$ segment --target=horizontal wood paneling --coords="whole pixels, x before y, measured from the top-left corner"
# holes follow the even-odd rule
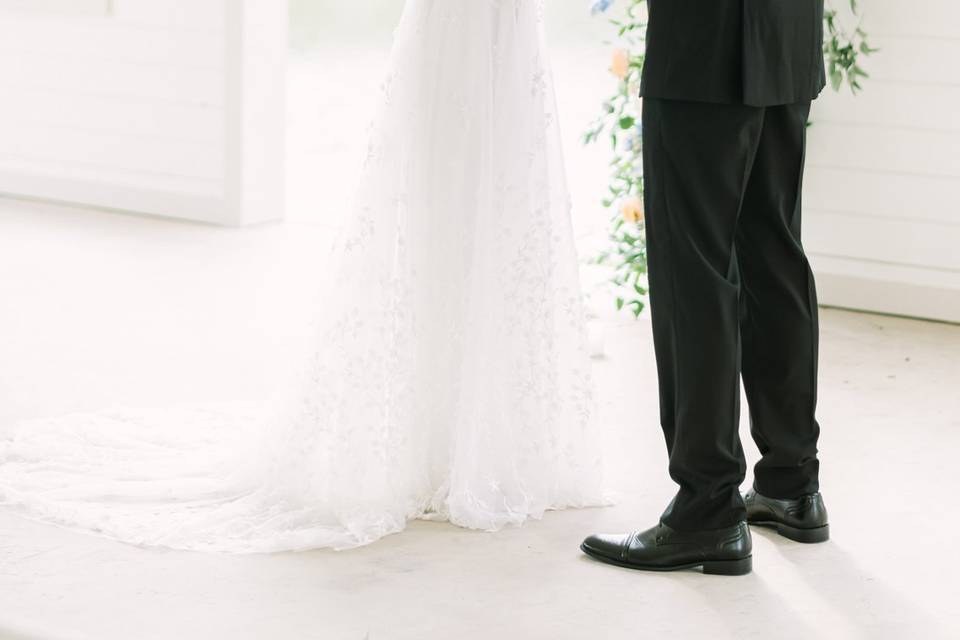
[[[152,66],[146,74],[142,64],[121,58],[99,61],[93,65],[89,61],[54,55],[31,55],[29,64],[25,64],[21,57],[0,57],[0,77],[4,78],[4,86],[8,97],[24,90],[44,90],[54,95],[63,94],[86,96],[101,96],[109,100],[150,101],[168,103],[223,107],[224,79],[222,70]],[[55,77],[56,83],[50,82]]]
[[[941,131],[903,128],[893,125],[874,125],[854,123],[834,123],[815,120],[816,124],[811,128],[808,160],[811,166],[854,168],[887,173],[899,173],[960,178],[960,132],[945,132]]]
[[[7,10],[50,13],[62,15],[91,15],[100,16],[109,14],[111,7],[111,0],[0,0],[0,10]]]
[[[163,203],[181,203],[194,195],[224,197],[226,176],[226,0],[111,0],[108,11],[78,13],[51,0],[43,4],[11,9],[0,3],[0,76],[4,81],[4,96],[0,103],[0,191],[21,195],[66,198],[73,192],[77,198],[103,197],[92,203],[115,207],[132,202],[136,188],[157,204],[140,207],[155,212]],[[124,198],[110,196],[109,185],[114,185]]]
[[[113,97],[56,91],[20,88],[16,100],[10,101],[2,108],[4,116],[18,124],[3,135],[12,136],[26,128],[33,128],[33,134],[48,139],[45,143],[55,146],[63,142],[60,136],[64,130],[103,132],[117,136],[127,136],[142,142],[149,139],[178,140],[189,143],[223,144],[223,112],[221,108],[208,105],[171,102],[154,99],[131,99],[127,97]],[[44,128],[49,128],[50,135],[44,135]]]
[[[884,218],[869,214],[854,214],[843,212],[815,210],[808,207],[805,212],[804,225],[805,243],[819,254],[920,267],[955,271],[960,275],[960,252],[955,244],[958,227],[952,223]]]
[[[958,25],[960,25],[960,8],[954,0],[917,0],[908,3],[901,0],[861,0],[859,4],[865,17],[863,23],[866,29],[877,36],[880,42],[887,36],[918,36],[926,38],[936,37],[950,39],[958,38]],[[840,6],[846,3],[833,3]]]
[[[102,131],[85,131],[24,124],[21,128],[3,133],[3,144],[0,148],[0,157],[9,156],[28,158],[35,161],[48,161],[65,165],[94,166],[101,168],[104,180],[111,180],[111,170],[116,169],[130,175],[138,171],[151,175],[171,175],[209,179],[222,179],[223,169],[222,148],[215,145],[157,138],[138,142],[143,152],[133,154],[130,150],[138,141],[130,136]]]
[[[818,275],[823,303],[960,322],[960,101],[960,5],[952,0],[920,0],[909,5],[893,0],[868,0],[861,2],[865,26],[879,52],[863,61],[871,77],[864,82],[864,91],[854,98],[846,89],[838,94],[827,90],[813,107],[805,188],[804,241]]]
[[[97,18],[107,16],[111,18],[110,27],[118,26],[122,28],[143,27],[158,29],[166,28],[181,31],[194,31],[223,32],[223,20],[222,5],[204,0],[187,2],[175,0],[164,0],[133,2],[129,0],[0,0],[0,11],[22,17],[38,16],[45,22],[58,21],[65,23],[78,16]]]
[[[871,79],[881,81],[898,81],[909,87],[919,84],[937,84],[960,85],[960,65],[953,63],[960,59],[960,37],[950,38],[933,38],[921,36],[890,36],[879,36],[883,46],[882,50],[870,58],[869,65]]]
[[[96,185],[97,193],[108,195],[107,186],[141,187],[146,191],[153,193],[166,190],[173,194],[223,197],[224,182],[219,175],[216,179],[160,173],[152,173],[137,169],[121,169],[111,168],[106,179],[104,169],[96,164],[85,164],[74,162],[59,162],[44,158],[36,159],[29,156],[18,156],[3,154],[0,158],[4,171],[16,176],[26,186],[20,191],[10,195],[24,195],[45,198],[49,192],[57,194],[56,199],[70,201],[66,191],[55,186],[62,181],[74,185],[83,184]],[[127,208],[137,212],[138,207],[122,207],[115,205],[101,204],[113,208]],[[74,202],[87,203],[86,200],[79,199]]]
[[[126,0],[113,0],[113,14],[120,23],[131,26],[147,26],[157,28],[165,28],[182,32],[200,31],[223,34],[224,30],[224,6],[220,1],[200,0],[192,0],[188,2],[181,0],[152,0],[133,2]],[[238,2],[242,0],[225,0],[231,2]]]
[[[847,92],[832,96],[817,105],[813,113],[813,123],[835,124],[874,125],[884,128],[894,127],[929,131],[960,132],[960,84],[907,84],[898,81],[868,80],[869,100],[866,95],[855,96]]]
[[[920,318],[930,318],[948,320],[960,319],[960,289],[957,285],[955,274],[935,270],[882,263],[869,263],[855,260],[812,254],[811,259],[814,270],[818,273],[817,288],[821,303],[848,308],[861,309]]]
[[[24,64],[28,64],[31,56],[60,56],[90,61],[124,60],[144,65],[157,65],[168,68],[203,68],[222,69],[224,65],[223,33],[204,30],[179,30],[175,28],[157,28],[116,22],[114,17],[79,19],[67,21],[50,18],[45,20],[42,15],[20,15],[8,11],[0,22],[0,53],[20,56]],[[220,4],[221,0],[201,0],[196,4],[213,3]],[[117,0],[117,2],[147,2],[150,0]]]
[[[923,220],[960,224],[956,210],[944,204],[957,198],[957,182],[956,178],[873,171],[869,170],[811,166],[806,173],[804,193],[806,208],[823,211],[840,211],[908,221]]]

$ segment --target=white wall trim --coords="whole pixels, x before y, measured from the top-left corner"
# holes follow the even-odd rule
[[[960,272],[892,264],[870,263],[838,257],[811,254],[810,259],[814,268],[819,302],[823,305],[950,322],[960,323]]]
[[[284,211],[285,172],[286,68],[287,44],[287,3],[274,0],[244,0],[240,2],[227,2],[226,8],[225,159],[226,209],[229,213],[225,224],[242,225],[281,219]]]
[[[0,171],[0,184],[11,183],[18,185],[18,192],[0,191],[0,197],[45,201],[122,212],[177,218],[212,224],[223,224],[230,216],[224,198],[217,194],[188,193],[113,184],[99,184],[92,181],[67,178],[52,180],[46,175]]]

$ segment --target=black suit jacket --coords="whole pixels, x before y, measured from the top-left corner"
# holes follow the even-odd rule
[[[797,103],[814,99],[826,85],[823,52],[824,0],[648,0],[649,10],[646,57],[641,86],[642,96],[669,99],[764,106]]]

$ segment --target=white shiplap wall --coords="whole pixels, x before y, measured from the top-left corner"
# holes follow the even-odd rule
[[[960,322],[960,4],[952,0],[918,0],[908,5],[896,0],[861,0],[865,27],[871,35],[871,43],[882,50],[864,62],[872,77],[864,82],[864,91],[856,97],[826,91],[813,108],[805,192],[804,240],[817,274],[821,301],[825,304]]]
[[[0,192],[235,225],[279,216],[282,210],[282,175],[251,176],[244,173],[244,154],[262,156],[268,148],[271,167],[282,167],[282,136],[284,80],[283,69],[285,6],[272,0],[101,0],[99,10],[93,0],[72,7],[70,1],[48,0],[36,6],[16,0],[0,0],[0,75],[5,93],[0,105]],[[250,210],[243,199],[252,187],[272,192],[278,199],[272,210]],[[251,123],[250,113],[269,113],[276,121]],[[251,16],[263,26],[251,26]]]

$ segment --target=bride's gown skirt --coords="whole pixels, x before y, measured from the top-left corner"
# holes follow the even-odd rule
[[[580,294],[551,79],[545,54],[540,1],[411,0],[404,9],[371,138],[355,210],[338,245],[338,269],[320,299],[315,343],[297,379],[272,407],[256,412],[227,407],[109,412],[26,422],[0,444],[0,501],[27,515],[138,544],[236,552],[360,546],[402,529],[410,518],[442,519],[474,529],[493,530],[557,509],[602,503],[600,463],[591,414],[591,387]]]

